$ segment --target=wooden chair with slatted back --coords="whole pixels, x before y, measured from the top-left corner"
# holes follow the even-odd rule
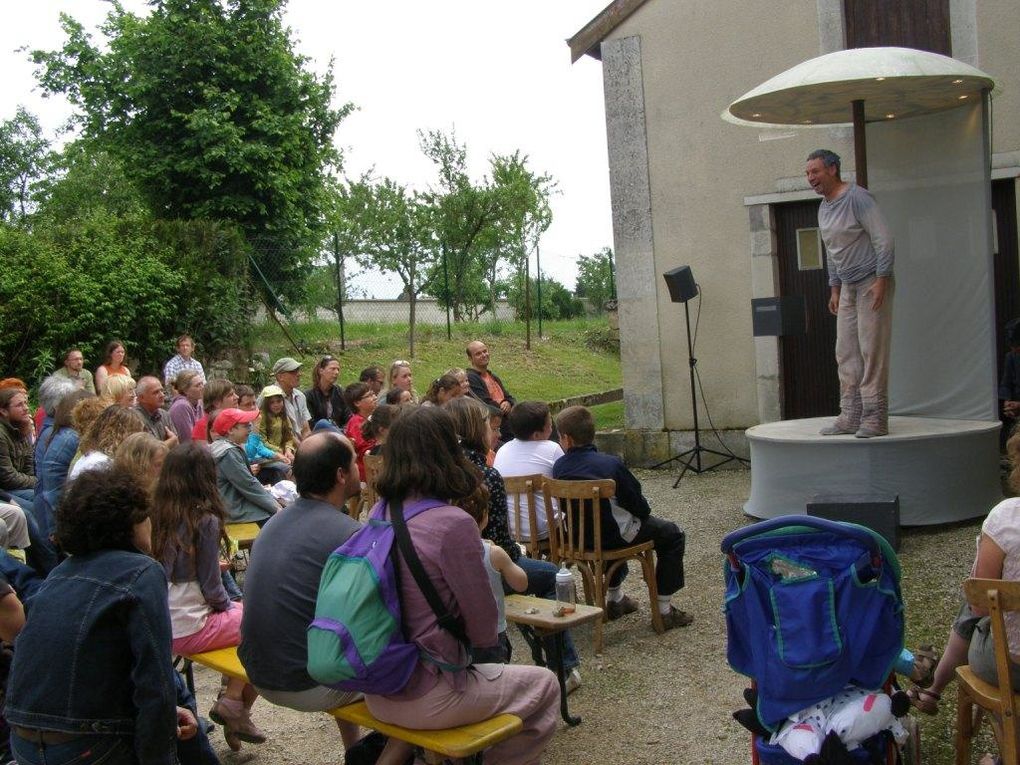
[[[615,481],[610,479],[592,480],[563,480],[544,478],[542,484],[549,530],[550,558],[557,563],[576,564],[581,574],[586,602],[606,610],[606,595],[609,581],[618,568],[631,559],[640,563],[648,590],[653,629],[659,634],[665,631],[657,600],[658,593],[655,575],[654,547],[651,541],[614,549],[603,549],[602,542],[601,500],[613,498],[616,488]],[[594,649],[596,653],[601,653],[604,618],[595,622]],[[590,539],[590,549],[583,543]]]
[[[544,520],[545,516],[544,504],[540,509],[537,505],[535,495],[536,490],[540,491],[544,477],[540,474],[504,478],[506,494],[511,503],[508,509],[510,532],[514,540],[524,545],[528,556],[536,559],[549,555],[549,539],[538,539],[538,513],[541,512]],[[528,520],[529,539],[524,538],[521,531],[525,514]]]
[[[365,454],[363,458],[365,469],[365,475],[361,478],[365,485],[362,491],[362,505],[363,511],[367,514],[377,502],[379,498],[375,488],[376,480],[382,468],[383,460],[381,454],[377,455]]]
[[[987,717],[998,740],[1001,760],[1004,765],[1018,765],[1018,740],[1017,709],[1020,704],[1020,698],[1011,688],[1009,647],[1005,630],[1004,613],[1020,611],[1020,582],[972,578],[965,581],[964,590],[967,600],[974,608],[989,612],[998,680],[998,685],[986,683],[975,675],[968,666],[957,667],[956,674],[958,682],[957,725],[955,740],[955,765],[969,765],[971,745],[983,717]]]

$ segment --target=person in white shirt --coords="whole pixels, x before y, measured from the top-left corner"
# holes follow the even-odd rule
[[[514,438],[502,446],[496,453],[493,467],[504,477],[511,477],[538,474],[551,478],[553,465],[564,453],[560,445],[550,439],[553,427],[549,406],[536,400],[516,403],[509,415],[509,426]],[[540,490],[534,492],[537,528],[537,539],[548,538],[547,521],[544,508],[544,497]],[[533,531],[530,527],[530,519],[522,507],[519,540],[531,540]],[[512,533],[516,530],[514,498],[507,496],[508,510]]]

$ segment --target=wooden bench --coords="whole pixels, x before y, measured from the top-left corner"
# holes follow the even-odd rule
[[[404,741],[423,750],[425,761],[431,765],[449,759],[464,759],[472,763],[481,763],[484,750],[519,733],[523,727],[521,718],[510,714],[501,714],[487,720],[452,728],[435,730],[417,730],[389,724],[374,718],[363,700],[355,703],[327,711],[332,717],[378,731],[384,735]],[[246,672],[237,655],[236,648],[230,647],[198,654],[184,656],[185,664],[184,670],[190,689],[194,690],[192,664],[198,664],[230,677],[247,680]]]

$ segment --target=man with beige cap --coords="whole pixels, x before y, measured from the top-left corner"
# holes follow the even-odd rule
[[[291,424],[295,440],[298,444],[310,434],[310,415],[307,405],[305,395],[300,388],[300,371],[302,364],[292,357],[283,357],[276,361],[272,368],[277,383],[283,391],[286,411]]]

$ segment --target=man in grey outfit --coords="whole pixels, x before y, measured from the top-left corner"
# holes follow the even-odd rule
[[[829,150],[816,150],[807,157],[806,173],[809,184],[823,198],[818,215],[820,233],[826,248],[830,290],[829,309],[837,318],[836,358],[840,383],[840,413],[833,424],[822,429],[821,435],[852,434],[861,439],[888,434],[888,377],[894,283],[893,278],[894,249],[891,235],[875,200],[866,189],[840,179],[840,157]]]

